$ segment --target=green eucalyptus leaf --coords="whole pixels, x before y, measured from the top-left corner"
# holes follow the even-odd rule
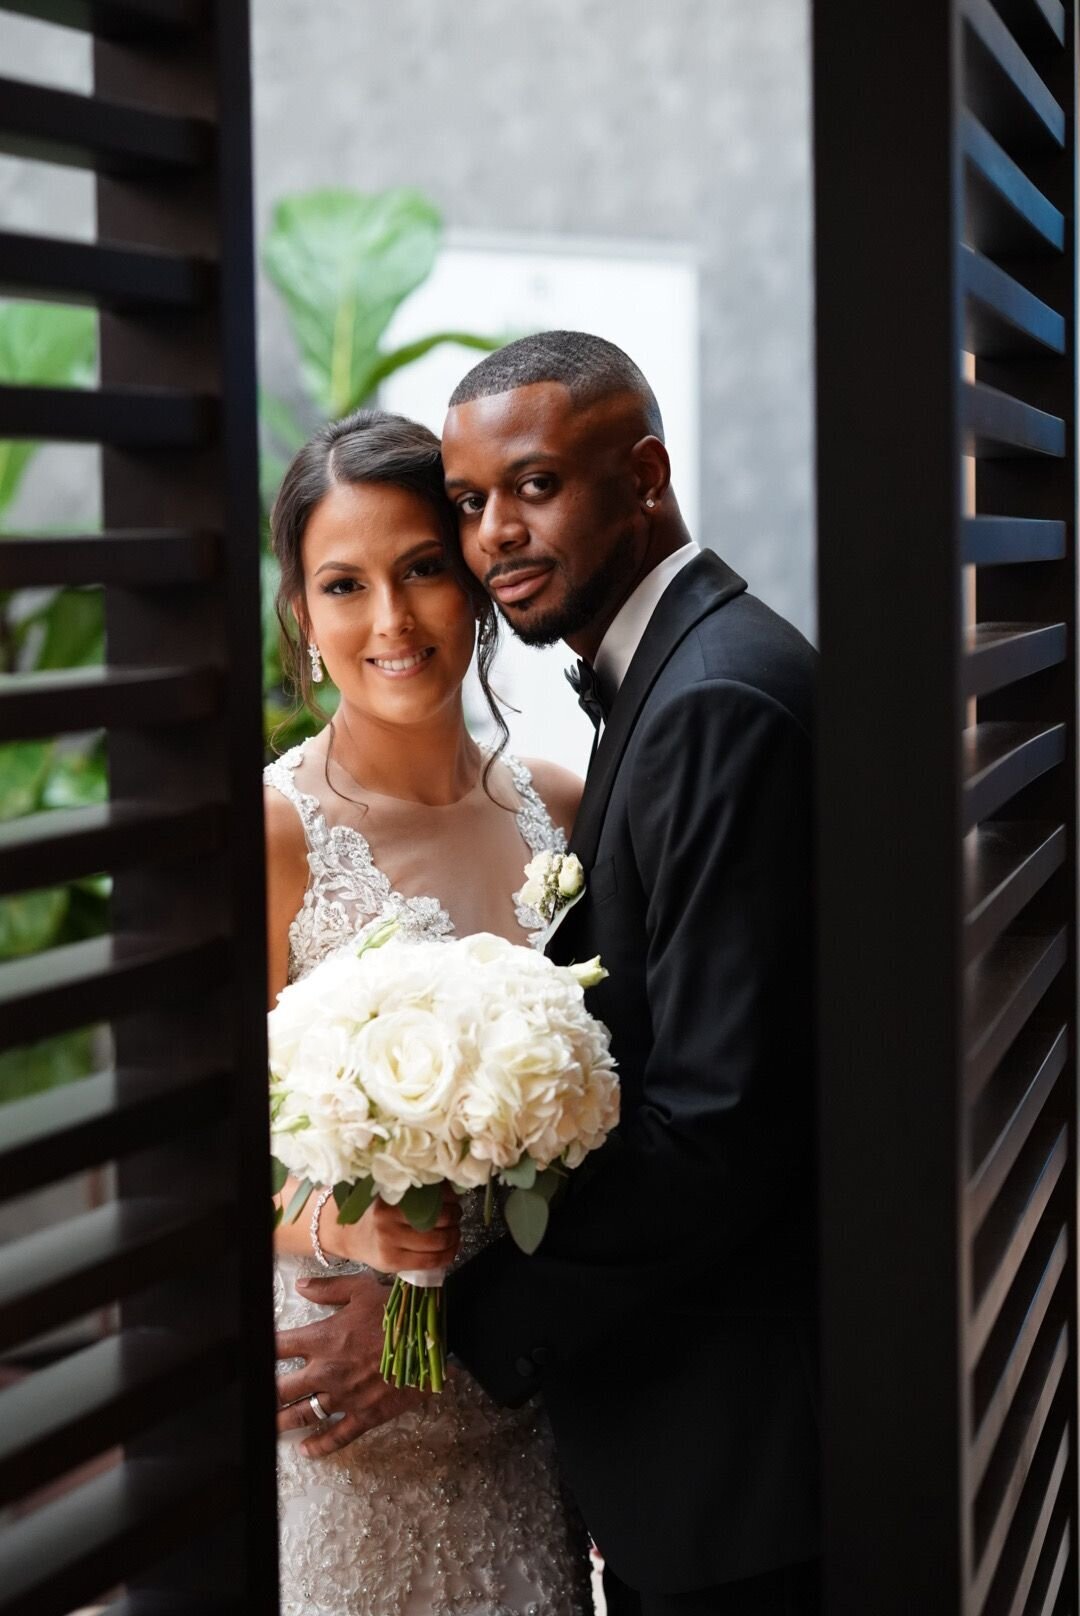
[[[289,1170],[277,1157],[271,1156],[271,1176],[272,1194],[276,1195],[281,1192],[289,1176]]]
[[[442,1183],[431,1185],[415,1186],[406,1191],[400,1203],[401,1210],[411,1226],[419,1232],[425,1232],[434,1227],[442,1205]]]
[[[433,265],[441,233],[441,219],[435,207],[418,192],[403,187],[369,195],[332,187],[287,198],[278,203],[262,255],[266,271],[282,297],[300,350],[304,383],[321,412],[337,417],[349,412],[366,398],[381,336],[404,298],[425,280]]]
[[[514,1189],[507,1198],[504,1209],[504,1215],[510,1234],[520,1249],[527,1254],[532,1255],[541,1243],[548,1224],[548,1203],[542,1194],[530,1189]]]
[[[272,1229],[276,1231],[283,1221],[283,1208],[279,1205],[273,1206]]]
[[[357,1222],[369,1208],[376,1190],[372,1181],[369,1177],[360,1180],[354,1185],[335,1186],[335,1197],[338,1207],[338,1223],[343,1224],[352,1224]],[[344,1200],[337,1200],[337,1188],[344,1188],[347,1192]]]
[[[284,1221],[290,1224],[296,1222],[303,1210],[314,1188],[312,1181],[306,1178],[301,1181],[289,1202],[284,1214]]]
[[[553,1169],[549,1168],[537,1175],[536,1181],[534,1186],[536,1193],[542,1195],[549,1206],[565,1181],[565,1177]]]
[[[536,1163],[530,1157],[525,1156],[514,1166],[501,1171],[500,1176],[503,1183],[517,1188],[532,1189],[537,1179],[537,1170]]]

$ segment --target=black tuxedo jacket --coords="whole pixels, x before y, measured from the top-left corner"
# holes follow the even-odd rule
[[[591,770],[571,845],[586,866],[587,892],[554,937],[549,951],[562,962],[600,955],[611,977],[589,993],[588,1006],[610,1026],[622,1084],[621,1124],[606,1145],[574,1174],[537,1255],[526,1257],[504,1238],[461,1269],[447,1287],[450,1346],[497,1400],[513,1403],[542,1390],[566,1475],[599,1546],[620,1578],[638,1589],[673,1592],[751,1576],[817,1553],[817,1456],[811,844],[813,650],[797,632],[762,604],[714,553],[704,551],[680,572],[659,601],[618,694]]]

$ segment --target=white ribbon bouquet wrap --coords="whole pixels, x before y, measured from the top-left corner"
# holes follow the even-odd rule
[[[490,1219],[496,1182],[509,1187],[503,1211],[510,1234],[525,1252],[535,1251],[546,1229],[550,1202],[562,1179],[605,1141],[619,1118],[619,1091],[607,1030],[584,1006],[584,990],[606,976],[599,962],[560,968],[535,949],[486,934],[438,942],[404,940],[393,920],[368,926],[357,949],[335,954],[283,991],[269,1017],[271,1117],[275,1194],[290,1174],[302,1180],[283,1217],[298,1218],[315,1185],[332,1186],[340,1222],[357,1222],[376,1195],[400,1207],[417,1230],[434,1226],[447,1183],[457,1192],[485,1188],[485,1215]],[[384,1314],[383,1375],[394,1384],[441,1390],[446,1372],[442,1271],[411,1271],[397,1275]]]

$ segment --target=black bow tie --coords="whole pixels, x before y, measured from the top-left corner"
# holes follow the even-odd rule
[[[577,696],[579,704],[597,731],[607,716],[606,708],[600,683],[593,667],[580,658],[575,668],[565,669],[565,676]]]

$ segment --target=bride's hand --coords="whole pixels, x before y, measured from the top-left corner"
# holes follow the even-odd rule
[[[323,1239],[324,1246],[336,1254],[384,1273],[397,1273],[401,1270],[447,1269],[456,1256],[460,1239],[460,1204],[450,1187],[446,1186],[441,1210],[435,1225],[425,1233],[414,1229],[400,1208],[376,1199],[355,1225],[337,1225],[331,1204],[322,1215],[334,1224],[330,1245]]]

